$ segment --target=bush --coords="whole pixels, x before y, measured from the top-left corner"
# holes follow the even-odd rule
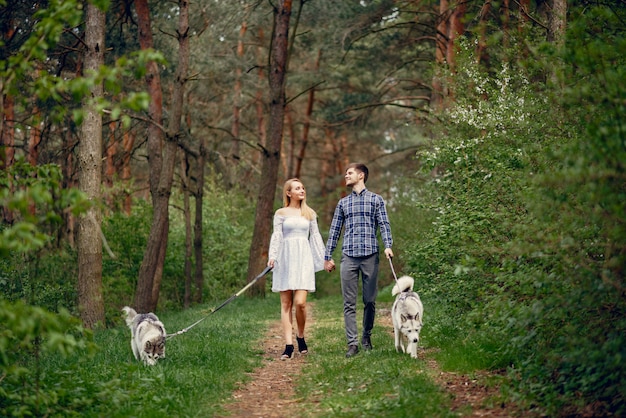
[[[0,299],[0,373],[2,377],[2,385],[0,385],[0,416],[41,416],[49,414],[61,416],[73,415],[73,409],[78,400],[65,397],[66,388],[46,380],[40,364],[42,356],[52,354],[64,357],[80,351],[86,355],[93,352],[95,347],[91,341],[91,334],[80,325],[80,321],[69,314],[68,310],[62,310],[57,315],[40,308],[29,306],[20,301],[13,303]]]
[[[457,59],[458,75],[450,75],[457,102],[441,115],[445,129],[430,149],[418,154],[425,167],[421,175],[427,180],[412,212],[433,214],[433,225],[408,248],[406,264],[423,284],[422,299],[439,307],[432,312],[441,318],[429,336],[449,352],[469,344],[482,359],[474,366],[508,367],[522,396],[543,406],[549,415],[574,414],[587,407],[596,415],[623,414],[626,410],[626,372],[623,360],[626,335],[626,304],[623,267],[626,263],[626,192],[624,182],[626,156],[624,122],[626,91],[622,82],[626,71],[626,35],[618,17],[607,8],[591,7],[571,21],[569,41],[562,53],[549,46],[542,49],[547,64],[543,67],[549,76],[563,74],[562,87],[532,82],[528,68],[507,59],[497,74],[481,69],[471,55],[472,47],[466,45]],[[540,70],[536,55],[532,71]]]

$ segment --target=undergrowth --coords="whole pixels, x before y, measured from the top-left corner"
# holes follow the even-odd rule
[[[199,307],[181,312],[158,313],[169,333],[174,333],[209,315],[206,319],[185,333],[168,340],[166,346],[166,358],[153,367],[145,366],[134,359],[130,346],[130,330],[124,325],[120,314],[117,327],[95,332],[88,349],[77,345],[73,351],[45,350],[23,350],[23,343],[14,341],[12,346],[3,345],[3,352],[13,353],[9,362],[2,362],[2,384],[0,394],[0,416],[163,417],[214,416],[222,411],[221,406],[238,384],[247,380],[246,374],[259,365],[263,355],[253,342],[262,337],[268,320],[275,320],[278,301],[241,298],[210,315],[212,306]],[[17,336],[21,341],[35,338],[46,347],[63,336],[59,334],[33,331],[34,335]],[[3,324],[1,330],[4,336],[8,331]]]

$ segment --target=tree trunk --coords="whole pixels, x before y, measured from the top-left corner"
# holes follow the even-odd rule
[[[311,88],[309,91],[307,106],[305,114],[305,121],[303,126],[301,143],[299,152],[297,156],[294,177],[299,178],[301,177],[302,163],[305,157],[307,148],[311,122],[311,116],[313,111],[315,100],[315,88]],[[318,72],[322,55],[322,50],[319,48],[315,66],[315,71]]]
[[[163,102],[160,77],[157,64],[151,61],[147,63],[146,81],[148,93],[151,99],[149,105],[148,112],[151,122],[147,128],[148,133],[147,146],[149,169],[149,184],[153,207],[153,218],[150,233],[141,266],[139,271],[134,303],[135,309],[139,312],[148,312],[154,310],[152,303],[152,290],[161,252],[161,240],[168,227],[167,216],[167,204],[163,204],[164,196],[159,196],[159,181],[162,169],[162,153],[164,132],[161,127],[163,122]],[[151,22],[147,0],[135,0],[139,33],[139,42],[142,50],[153,48],[154,44],[151,28]]]
[[[242,67],[241,69],[244,53],[244,39],[247,29],[247,23],[244,21],[240,27],[239,36],[237,47],[237,54],[238,60],[235,72],[235,79],[233,97],[233,118],[231,131],[232,135],[231,156],[236,162],[240,157],[240,117],[241,107],[242,87],[242,83],[241,79],[242,75]]]
[[[41,112],[36,106],[33,111],[33,122],[34,120],[33,126],[30,130],[28,145],[28,161],[31,165],[36,166],[38,165],[39,150],[39,146],[41,142],[42,138],[42,133],[41,126],[42,128],[41,116]]]
[[[183,303],[185,310],[191,305],[192,285],[192,232],[191,223],[190,200],[189,183],[190,179],[189,172],[189,165],[188,156],[185,154],[181,160],[180,170],[181,186],[183,193],[183,213],[185,229],[185,246],[184,269],[184,275],[185,279]]]
[[[250,252],[248,267],[248,281],[252,280],[266,266],[272,222],[273,205],[275,194],[279,167],[286,99],[285,95],[286,73],[288,58],[289,23],[291,15],[292,4],[291,0],[282,0],[277,2],[274,11],[274,28],[271,42],[269,66],[270,112],[268,142],[263,155],[259,189],[255,218],[255,225]],[[252,288],[252,294],[265,296],[265,279],[260,279],[258,285]]]
[[[486,0],[480,12],[480,20],[478,26],[478,42],[476,55],[478,63],[488,64],[489,56],[487,52],[487,41],[486,37],[488,17],[491,12],[491,0]]]
[[[159,184],[160,196],[163,196],[164,204],[164,217],[168,222],[167,226],[162,232],[162,251],[158,266],[158,271],[154,278],[152,297],[152,305],[155,309],[157,305],[160,291],[163,267],[165,259],[165,252],[167,245],[169,221],[169,199],[171,192],[177,152],[178,148],[178,137],[181,131],[185,88],[187,77],[189,62],[189,0],[179,0],[179,23],[177,32],[178,38],[178,65],[174,75],[174,86],[169,90],[172,91],[171,105],[164,149],[163,165]]]
[[[126,187],[126,189],[129,189],[131,177],[131,173],[130,162],[135,139],[135,135],[134,131],[124,130],[123,137],[123,142],[124,154],[123,154],[121,174],[123,183]],[[131,211],[132,198],[131,193],[125,192],[124,205],[123,204],[124,212],[128,215],[130,215]]]
[[[263,91],[259,88],[256,93],[256,103],[257,125],[259,138],[259,142],[262,148],[266,147],[267,139],[267,132],[265,119],[264,117],[265,113],[263,97]],[[264,66],[263,60],[264,50],[262,46],[257,47],[257,57],[258,77],[259,85],[262,85],[265,77],[264,72]],[[258,36],[259,40],[259,45],[262,45],[264,41],[264,31],[260,27]],[[254,166],[259,166],[258,161],[253,161]]]
[[[7,170],[14,164],[15,144],[15,134],[14,121],[15,117],[14,112],[14,101],[12,97],[8,95],[4,96],[0,93],[0,100],[4,101],[0,108],[3,110],[2,115],[3,118],[0,124],[0,170]],[[1,209],[3,223],[10,225],[14,222],[14,218],[12,211],[7,207],[4,204]],[[15,190],[10,190],[11,195]],[[11,183],[11,188],[14,188]]]
[[[172,97],[167,130],[164,143],[161,126],[162,116],[162,99],[161,84],[156,63],[149,63],[147,77],[148,89],[152,99],[149,110],[153,123],[149,125],[148,144],[148,155],[150,166],[150,183],[153,205],[153,219],[151,229],[139,274],[135,299],[135,308],[142,312],[155,311],[159,297],[168,238],[169,224],[169,198],[170,198],[176,159],[177,141],[181,125],[184,90],[189,60],[189,32],[188,21],[189,1],[179,0],[179,20],[178,35],[179,47],[178,64],[175,74],[175,85],[171,87]],[[136,0],[135,5],[137,12],[140,30],[140,42],[142,49],[153,46],[149,12],[146,0]]]
[[[567,4],[567,0],[552,0],[548,1],[549,7],[550,5],[548,16],[549,21],[548,24],[548,29],[547,40],[560,46],[564,44],[566,28]]]
[[[438,21],[435,38],[436,42],[435,47],[435,57],[437,68],[443,68],[446,63],[446,51],[448,42],[449,10],[448,0],[440,0],[439,5]],[[443,85],[441,80],[442,76],[442,69],[437,69],[433,78],[431,100],[431,107],[437,109],[441,109],[445,95],[443,89]]]
[[[3,118],[1,126],[0,139],[0,144],[4,153],[2,160],[0,162],[0,169],[7,169],[13,165],[15,152],[15,127],[14,101],[11,96],[7,95],[3,99]]]
[[[456,58],[456,54],[458,50],[458,46],[456,44],[458,37],[464,33],[464,20],[467,6],[465,0],[459,0],[454,6],[451,14],[448,29],[448,40],[446,54],[446,60],[451,71],[455,71]]]
[[[196,292],[194,300],[198,303],[202,303],[203,297],[203,285],[204,281],[203,266],[203,195],[206,154],[205,140],[201,137],[199,148],[199,155],[197,159],[197,189],[195,195],[195,214],[194,237],[195,269],[195,276]]]
[[[79,184],[79,189],[84,192],[94,204],[78,221],[78,296],[80,316],[85,327],[92,328],[105,320],[102,290],[102,244],[100,232],[101,218],[99,206],[102,171],[102,115],[89,103],[85,108],[85,118],[81,128],[81,137],[78,148]],[[98,70],[100,66],[104,64],[104,57],[105,13],[90,2],[87,6],[85,32],[85,70]],[[103,95],[103,89],[102,84],[95,84],[91,91],[93,96],[85,100],[90,101]]]

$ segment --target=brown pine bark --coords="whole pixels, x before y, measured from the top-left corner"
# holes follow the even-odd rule
[[[148,129],[148,151],[150,166],[150,186],[153,204],[153,217],[151,229],[139,274],[135,299],[135,308],[143,312],[156,310],[159,297],[169,229],[169,199],[171,194],[177,149],[177,141],[181,126],[184,89],[188,69],[189,55],[189,27],[188,22],[189,0],[179,0],[178,51],[178,64],[174,77],[174,84],[170,89],[172,95],[167,132],[163,131],[161,122],[163,118],[161,83],[156,63],[149,63],[147,77],[148,91],[151,96],[149,112],[152,121]],[[152,47],[153,43],[147,0],[135,0],[140,32],[140,44],[142,49]]]
[[[294,177],[301,177],[302,164],[306,154],[306,147],[307,149],[311,122],[311,118],[315,101],[315,86],[309,90],[307,106],[305,113],[305,121],[303,126],[301,143],[300,145],[300,149],[296,158],[296,165],[294,175]],[[319,71],[320,63],[322,55],[322,50],[319,48],[315,65],[315,71]]]
[[[295,132],[295,126],[293,118],[292,106],[285,106],[285,120],[284,125],[287,132],[284,136],[285,137],[282,142],[281,160],[283,171],[283,175],[284,179],[293,177],[294,163],[294,154],[296,133]]]
[[[12,97],[6,94],[3,98],[3,103],[2,107],[3,111],[3,119],[0,128],[1,129],[0,136],[0,146],[4,153],[2,160],[0,162],[0,169],[5,169],[13,165],[15,152],[15,133],[14,122],[15,118],[14,101]]]
[[[548,20],[548,27],[547,40],[558,45],[563,45],[565,39],[567,8],[567,0],[548,0],[549,7]]]
[[[105,176],[104,183],[109,187],[113,187],[113,179],[116,173],[115,158],[116,160],[117,150],[118,144],[115,138],[116,126],[116,122],[109,122],[109,141],[106,147],[105,172]]]
[[[28,145],[28,155],[27,159],[30,164],[34,166],[38,166],[37,165],[39,154],[39,146],[42,140],[40,116],[41,114],[40,110],[36,106],[33,111],[33,118],[34,122],[33,126],[30,130]]]
[[[464,33],[464,27],[463,20],[465,16],[467,6],[465,0],[457,0],[457,3],[452,6],[453,7],[450,18],[448,29],[448,41],[446,47],[446,59],[451,71],[455,71],[456,61],[456,54],[458,50],[456,43],[458,37]]]
[[[256,118],[257,122],[257,128],[259,139],[258,143],[261,149],[265,148],[265,144],[267,143],[267,129],[265,119],[265,104],[263,100],[263,90],[259,87],[256,92],[255,99]],[[256,50],[256,58],[258,71],[257,73],[259,86],[263,85],[265,81],[265,73],[263,70],[265,66],[264,48],[262,46],[265,39],[265,33],[263,32],[263,28],[259,28],[258,46]],[[252,164],[257,168],[260,164],[260,153],[252,155]]]
[[[79,189],[84,192],[94,204],[78,221],[78,233],[77,237],[78,251],[78,299],[80,316],[85,327],[92,328],[105,320],[102,290],[102,243],[100,231],[101,217],[99,206],[102,171],[102,115],[92,106],[88,104],[85,107],[85,118],[81,128],[81,136],[78,148],[78,167]],[[87,6],[85,28],[85,70],[97,70],[104,62],[104,55],[105,13],[89,2]],[[91,90],[93,98],[101,97],[103,93],[103,84],[96,84]]]
[[[130,162],[134,145],[135,137],[134,131],[125,130],[123,134],[122,143],[124,151],[122,161],[121,178],[127,189],[130,186],[131,172]],[[125,192],[124,206],[124,210],[127,215],[130,215],[131,211],[132,199],[130,192]]]
[[[169,194],[166,190],[165,197],[159,188],[163,162],[162,152],[164,139],[164,132],[161,127],[163,123],[163,101],[160,76],[156,62],[147,62],[146,75],[147,91],[151,98],[148,110],[148,114],[151,121],[147,128],[148,135],[147,144],[149,167],[149,184],[153,207],[153,216],[150,233],[141,266],[139,271],[134,303],[135,309],[139,312],[146,312],[153,311],[152,292],[155,276],[160,272],[158,265],[165,253],[161,243],[162,239],[167,236],[168,221],[167,216],[167,204],[163,204],[164,199],[169,199]],[[139,34],[139,42],[142,50],[149,49],[154,47],[149,10],[147,0],[136,0],[135,5]]]
[[[242,73],[241,62],[238,62],[235,72],[235,79],[233,99],[233,118],[231,132],[232,136],[231,157],[236,160],[240,158],[240,117],[241,107],[242,85],[241,76],[242,78]],[[247,23],[244,21],[240,27],[239,36],[237,47],[237,58],[242,59],[244,55],[244,39],[247,29]]]
[[[491,0],[486,0],[480,12],[479,28],[478,43],[476,55],[478,63],[482,63],[487,64],[489,59],[486,47],[487,45],[486,33],[487,27],[487,22],[491,9]]]
[[[194,300],[198,303],[202,303],[203,297],[203,286],[204,282],[203,267],[203,195],[206,153],[205,139],[201,137],[199,147],[199,154],[197,160],[197,184],[195,196],[195,212],[194,235],[195,278],[195,295]]]
[[[530,22],[529,9],[530,11],[530,0],[519,0],[519,25],[518,30],[522,31],[524,26],[529,22]]]
[[[448,41],[449,11],[449,5],[447,0],[440,0],[435,40],[435,58],[437,66],[441,69],[445,66],[447,45]],[[440,109],[443,103],[443,97],[445,97],[445,93],[443,90],[443,85],[441,81],[442,71],[440,70],[435,72],[432,84],[431,107],[436,109]]]
[[[510,27],[510,7],[509,0],[504,0],[501,7],[502,13],[502,23],[503,41],[504,49],[507,49],[509,46],[510,33],[509,35]]]
[[[0,108],[3,110],[2,115],[3,118],[0,124],[0,170],[6,170],[13,165],[14,161],[15,148],[14,109],[14,102],[12,97],[7,95],[3,97],[0,93],[0,98],[3,102]],[[2,215],[2,221],[7,224],[12,224],[14,219],[13,212],[3,205],[0,210]]]
[[[183,302],[184,308],[188,308],[191,304],[192,286],[192,235],[191,220],[190,203],[189,174],[189,163],[188,156],[181,157],[180,172],[181,186],[183,194],[183,213],[185,229],[185,246],[184,269],[185,282]]]
[[[288,59],[289,26],[292,8],[292,0],[280,0],[275,3],[273,31],[270,50],[269,71],[270,115],[267,145],[262,156],[262,165],[255,217],[255,224],[249,256],[248,271],[248,281],[250,281],[266,267],[270,234],[271,234],[273,205],[276,188],[280,158],[286,100],[285,93]],[[251,290],[252,294],[265,296],[265,280],[261,279]]]

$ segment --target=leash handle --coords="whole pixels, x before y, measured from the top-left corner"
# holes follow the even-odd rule
[[[397,277],[392,261],[392,257],[390,257],[388,258],[391,269],[394,279],[397,284],[398,281]]]

